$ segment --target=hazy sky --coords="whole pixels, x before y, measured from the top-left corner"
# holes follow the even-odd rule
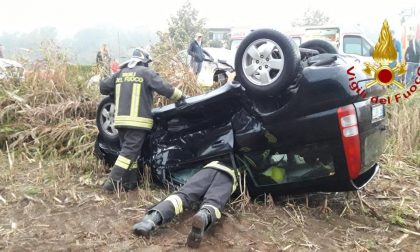
[[[177,9],[181,7],[185,0],[150,0],[146,1],[138,0],[109,1],[105,0],[87,0],[83,1],[67,0],[2,0],[0,4],[1,13],[0,18],[0,34],[4,32],[25,32],[41,26],[54,26],[58,28],[61,36],[68,36],[83,28],[96,26],[109,25],[131,29],[138,27],[144,27],[153,31],[165,29],[170,16],[175,14]],[[283,1],[277,0],[243,1],[209,0],[190,0],[194,8],[198,9],[200,17],[207,18],[207,27],[232,27],[245,26],[278,28],[289,25],[292,20],[300,16],[305,8],[316,8],[325,12],[336,24],[351,23],[357,23],[367,27],[373,25],[379,28],[384,18],[388,19],[391,25],[398,24],[398,14],[402,9],[413,7],[420,9],[420,0],[405,0],[393,1],[385,0],[381,1],[365,0],[342,1],[336,0],[318,0],[314,1],[304,0]]]

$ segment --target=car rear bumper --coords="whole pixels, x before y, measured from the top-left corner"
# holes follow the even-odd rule
[[[376,164],[368,170],[361,174],[356,179],[352,180],[350,180],[351,188],[351,190],[358,190],[364,187],[376,176],[380,169],[379,164]]]

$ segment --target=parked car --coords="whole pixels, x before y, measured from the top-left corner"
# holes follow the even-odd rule
[[[203,86],[212,86],[216,84],[220,86],[225,84],[229,81],[233,81],[235,74],[233,64],[234,55],[232,51],[222,48],[218,48],[204,47],[204,54],[205,56],[201,72],[198,76],[198,83]],[[178,55],[181,62],[189,67],[191,60],[191,56],[187,54],[187,50],[182,50]]]
[[[378,160],[383,150],[385,135],[385,109],[383,105],[370,103],[369,97],[364,98],[350,89],[347,71],[357,60],[352,56],[329,53],[329,43],[324,46],[325,55],[312,48],[299,48],[290,38],[275,30],[261,29],[250,33],[239,45],[235,58],[236,80],[203,95],[187,98],[185,104],[178,106],[173,104],[153,110],[154,118],[154,127],[148,135],[141,154],[140,166],[147,165],[151,167],[153,177],[164,184],[181,185],[204,164],[214,160],[223,160],[247,173],[247,186],[252,196],[267,193],[295,193],[317,191],[343,191],[356,190],[365,186],[379,170]],[[108,96],[99,106],[97,123],[99,132],[95,148],[96,155],[110,165],[114,164],[120,149],[118,137],[108,137],[113,131],[112,120],[114,111],[113,98]],[[362,88],[368,76],[355,67],[354,73]],[[370,96],[382,95],[385,91],[383,87],[376,85],[368,89]]]
[[[23,66],[19,63],[15,61],[8,59],[0,58],[0,80],[20,80],[24,79],[24,70]]]

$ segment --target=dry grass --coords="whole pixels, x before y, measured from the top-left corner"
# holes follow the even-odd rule
[[[418,94],[408,100],[401,103],[391,105],[387,107],[388,111],[388,127],[389,131],[388,144],[385,156],[387,158],[391,157],[395,161],[406,161],[420,166],[420,97]]]
[[[189,96],[193,96],[201,94],[205,92],[205,90],[197,84],[197,78],[190,69],[185,63],[181,62],[183,60],[178,56],[179,52],[176,48],[172,41],[168,40],[165,45],[164,49],[156,47],[152,49],[153,54],[155,58],[153,62],[153,66],[154,70],[158,72],[162,77],[164,79],[181,90],[185,94]],[[168,100],[162,97],[156,97],[155,103],[155,107],[163,106],[168,104]]]
[[[25,80],[21,82],[4,82],[0,87],[0,148],[4,148],[5,141],[9,142],[10,148],[23,153],[31,158],[38,157],[42,158],[56,156],[82,157],[91,153],[96,130],[94,121],[96,108],[99,98],[97,90],[87,88],[86,79],[81,78],[67,60],[61,49],[51,43],[43,43],[44,61],[32,64],[26,71]]]
[[[88,79],[94,74],[94,68],[81,67],[70,65],[64,51],[52,43],[46,42],[42,48],[44,55],[44,61],[32,64],[26,71],[25,81],[19,82],[5,82],[0,85],[0,148],[4,149],[6,140],[12,150],[24,153],[31,158],[45,158],[63,156],[77,158],[91,155],[97,131],[95,124],[96,109],[100,98],[98,87],[87,87]],[[190,72],[188,67],[179,62],[176,50],[170,50],[156,56],[154,68],[168,81],[182,90],[187,95],[192,96],[205,92],[196,83],[196,76]],[[158,95],[155,101],[155,107],[166,105],[171,101]]]

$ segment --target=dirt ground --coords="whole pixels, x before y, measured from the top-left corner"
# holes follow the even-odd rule
[[[185,242],[190,229],[190,219],[194,212],[188,211],[174,221],[162,227],[150,239],[138,238],[131,234],[131,227],[143,215],[146,208],[164,198],[170,191],[160,188],[155,188],[150,191],[144,188],[132,192],[113,195],[102,193],[98,179],[104,175],[98,167],[88,168],[95,164],[80,162],[73,164],[68,161],[46,162],[38,162],[30,159],[22,160],[13,160],[0,152],[0,181],[0,250],[13,251],[188,251]],[[319,193],[307,195],[284,196],[274,199],[270,196],[258,201],[228,206],[220,223],[215,226],[203,240],[200,251],[396,251],[420,251],[420,227],[419,223],[420,209],[419,167],[404,165],[384,170],[364,189],[357,193]],[[83,172],[80,167],[87,168]]]

